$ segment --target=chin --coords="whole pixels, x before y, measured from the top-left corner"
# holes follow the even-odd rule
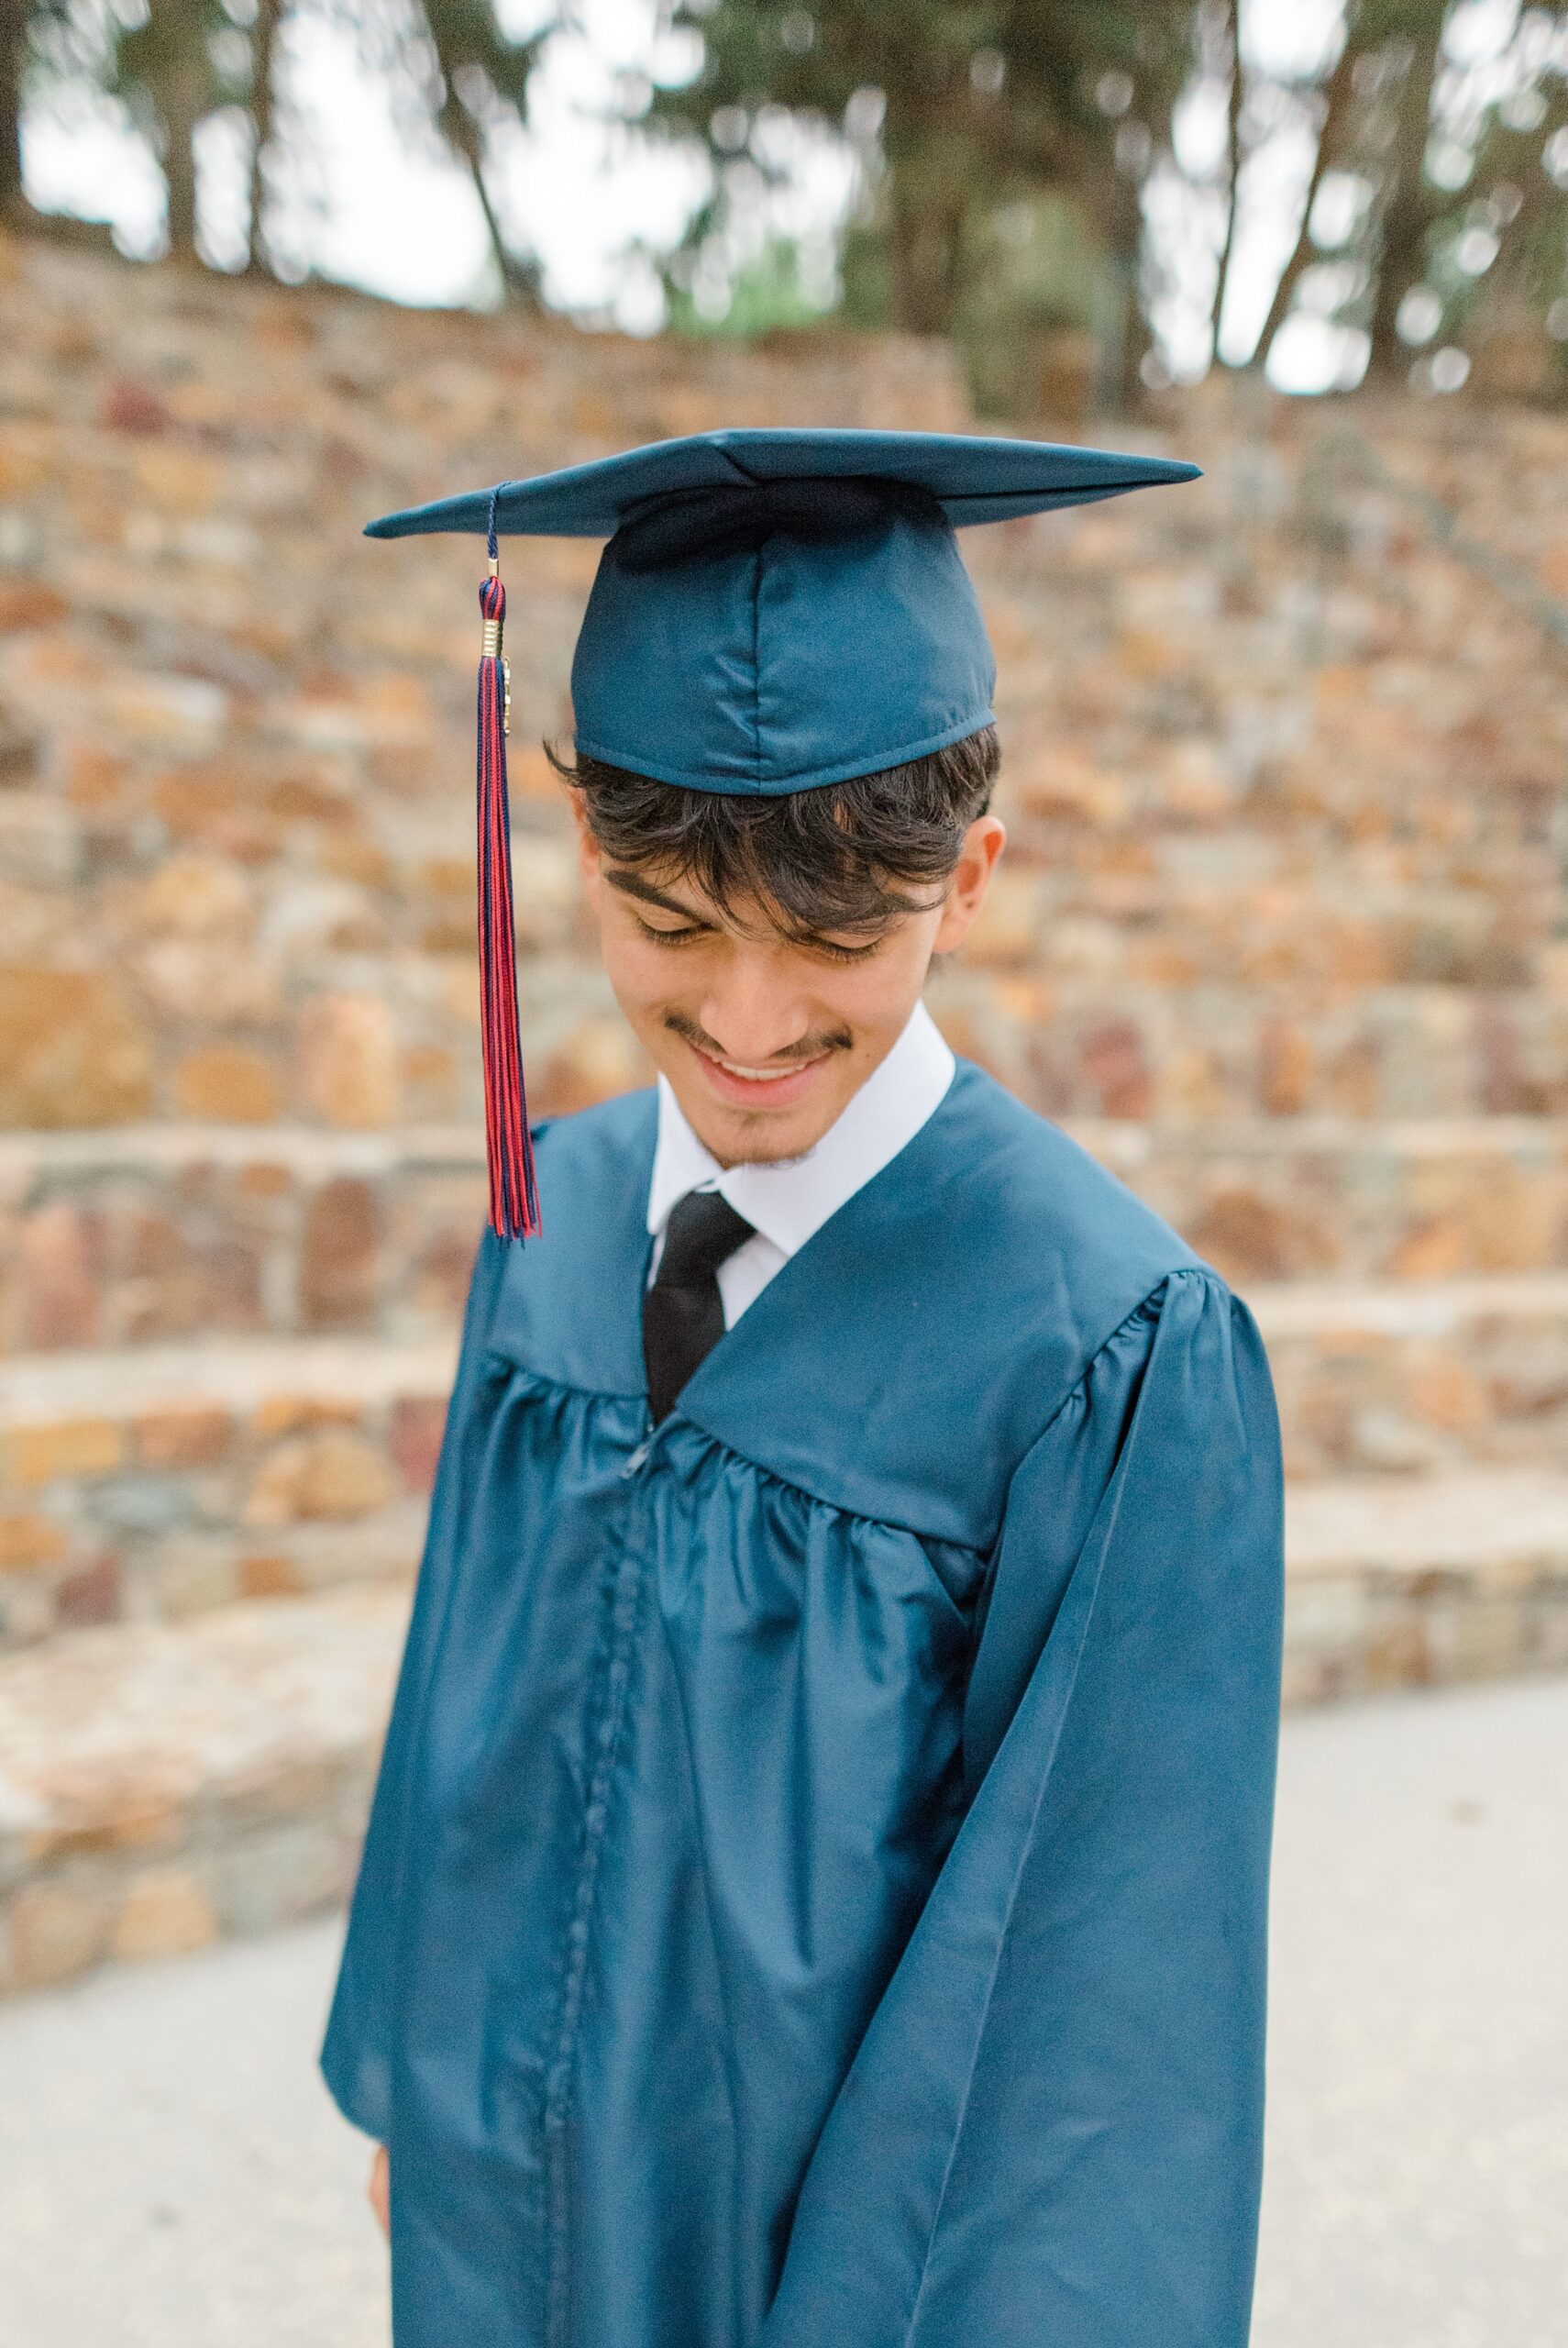
[[[804,1156],[820,1139],[833,1120],[784,1118],[757,1113],[715,1111],[712,1103],[684,1101],[680,1103],[694,1132],[714,1157],[726,1163],[784,1164]]]

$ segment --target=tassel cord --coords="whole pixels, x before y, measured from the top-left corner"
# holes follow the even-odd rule
[[[491,1224],[501,1237],[512,1240],[538,1235],[540,1223],[523,1072],[518,1014],[506,753],[506,679],[501,646],[505,610],[505,592],[494,569],[479,592],[485,633],[478,680],[477,862],[481,1026]],[[491,556],[495,546],[492,515]]]

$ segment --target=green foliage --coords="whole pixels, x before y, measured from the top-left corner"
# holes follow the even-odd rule
[[[1066,304],[1072,317],[1100,316],[1116,306],[1113,287],[1137,267],[1141,184],[1165,141],[1172,104],[1190,68],[1191,0],[1147,0],[1140,6],[1072,5],[1072,0],[825,0],[811,10],[791,0],[676,0],[671,21],[701,36],[703,62],[693,83],[655,94],[653,122],[705,142],[714,161],[716,204],[692,225],[696,243],[723,231],[726,212],[778,169],[767,134],[779,109],[840,132],[862,151],[862,203],[844,258],[845,311],[858,321],[968,338],[971,327],[992,348],[1001,320],[1030,327]],[[1032,282],[1002,224],[1052,199],[1082,227],[1067,267],[1052,262],[1055,291]],[[1045,240],[1060,257],[1060,227]]]
[[[669,325],[674,331],[687,335],[742,338],[821,325],[824,307],[803,286],[801,250],[796,239],[774,236],[767,240],[759,253],[738,269],[730,288],[727,307],[716,317],[706,316],[694,299],[686,271],[673,271],[669,285]]]

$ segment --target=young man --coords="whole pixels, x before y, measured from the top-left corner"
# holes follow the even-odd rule
[[[960,943],[999,858],[989,648],[951,527],[1186,476],[1153,460],[1006,442],[867,434],[731,433],[668,445],[376,526],[611,531],[574,664],[573,803],[607,971],[659,1084],[539,1132],[540,1238],[480,1246],[414,1615],[323,2062],[341,2109],[389,2150],[395,2338],[414,2348],[1244,2348],[1259,2181],[1265,1889],[1278,1689],[1282,1494],[1274,1399],[1253,1321],[1209,1268],[1067,1139],[950,1053],[919,1001],[932,956]]]

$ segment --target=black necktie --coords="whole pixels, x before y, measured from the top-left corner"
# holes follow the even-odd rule
[[[720,1266],[753,1234],[754,1227],[716,1191],[693,1191],[681,1200],[670,1213],[656,1279],[643,1299],[643,1338],[650,1407],[656,1423],[667,1415],[682,1388],[723,1332],[725,1324],[716,1275]]]

